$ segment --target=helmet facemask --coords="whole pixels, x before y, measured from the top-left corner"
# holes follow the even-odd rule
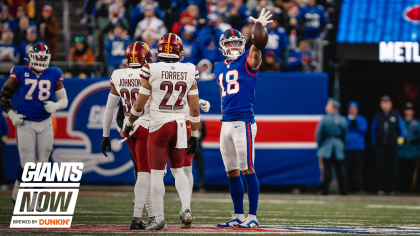
[[[42,72],[46,70],[49,66],[50,61],[51,57],[51,54],[47,53],[45,51],[43,52],[33,52],[28,54],[29,59],[29,63],[30,67],[39,72]]]
[[[228,39],[225,38],[219,42],[221,49],[222,55],[226,57],[227,59],[231,60],[235,60],[245,52],[245,48],[246,40],[242,38],[232,37]]]

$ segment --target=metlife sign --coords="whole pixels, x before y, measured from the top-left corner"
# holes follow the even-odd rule
[[[409,62],[420,63],[420,47],[418,42],[380,42],[379,47],[379,61],[384,62],[391,62],[400,63]]]
[[[83,163],[72,162],[64,163],[36,163],[30,162],[25,164],[22,180],[18,193],[13,214],[9,228],[70,228],[78,195],[80,183],[78,183],[82,177]]]

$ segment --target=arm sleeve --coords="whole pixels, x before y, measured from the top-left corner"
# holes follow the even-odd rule
[[[149,80],[150,74],[150,68],[148,64],[145,65],[141,68],[140,73],[141,78],[148,80]]]
[[[375,131],[376,129],[376,116],[375,116],[372,121],[371,132],[371,141],[372,145],[375,145],[376,143]]]
[[[110,93],[108,97],[107,103],[106,106],[104,113],[103,122],[103,137],[109,137],[112,121],[114,110],[119,101],[119,96],[117,96],[115,95]]]
[[[68,103],[68,100],[65,88],[63,86],[63,88],[54,92],[54,94],[56,98],[56,104],[58,105],[57,110],[61,110],[67,107]]]
[[[398,115],[398,119],[399,133],[399,137],[403,137],[404,138],[406,137],[405,132],[405,125],[403,119],[401,115]]]

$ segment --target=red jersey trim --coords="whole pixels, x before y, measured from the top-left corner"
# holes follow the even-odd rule
[[[145,80],[149,81],[149,77],[143,76],[145,75],[140,74],[140,77],[143,79],[147,79]]]
[[[259,66],[256,73],[255,74],[251,73],[249,69],[248,68],[248,64],[246,59],[245,66],[247,71],[250,75],[255,76],[256,76],[259,70]]]

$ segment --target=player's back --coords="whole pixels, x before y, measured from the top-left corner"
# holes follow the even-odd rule
[[[127,120],[130,114],[131,108],[135,102],[137,98],[141,85],[140,68],[128,68],[124,69],[119,69],[115,70],[111,76],[110,83],[116,90],[120,96],[123,107],[123,111],[125,116],[125,120]],[[143,127],[148,128],[150,119],[150,98],[146,104],[144,108],[144,113],[136,122],[143,126]]]
[[[223,116],[222,121],[235,121],[254,122],[254,114],[253,109],[255,90],[258,70],[254,70],[247,64],[247,58],[249,54],[249,50],[233,61],[226,60],[217,64],[216,65],[214,71],[215,77],[222,89],[222,94]]]
[[[19,87],[17,91],[18,101],[19,106],[17,108],[17,112],[26,116],[26,119],[32,121],[42,121],[50,117],[52,115],[46,111],[44,107],[46,101],[52,101],[52,96],[54,92],[54,88],[58,81],[63,80],[61,68],[53,67],[49,67],[41,73],[35,73],[27,66],[14,66],[11,71],[10,77],[14,78]]]
[[[192,86],[195,84],[198,79],[198,72],[193,64],[189,63],[168,63],[160,62],[158,63],[148,64],[142,68],[142,72],[143,78],[148,79],[151,89],[151,113],[150,132],[153,132],[157,130],[166,123],[177,120],[185,120],[184,111],[184,106],[187,102],[187,95]]]

